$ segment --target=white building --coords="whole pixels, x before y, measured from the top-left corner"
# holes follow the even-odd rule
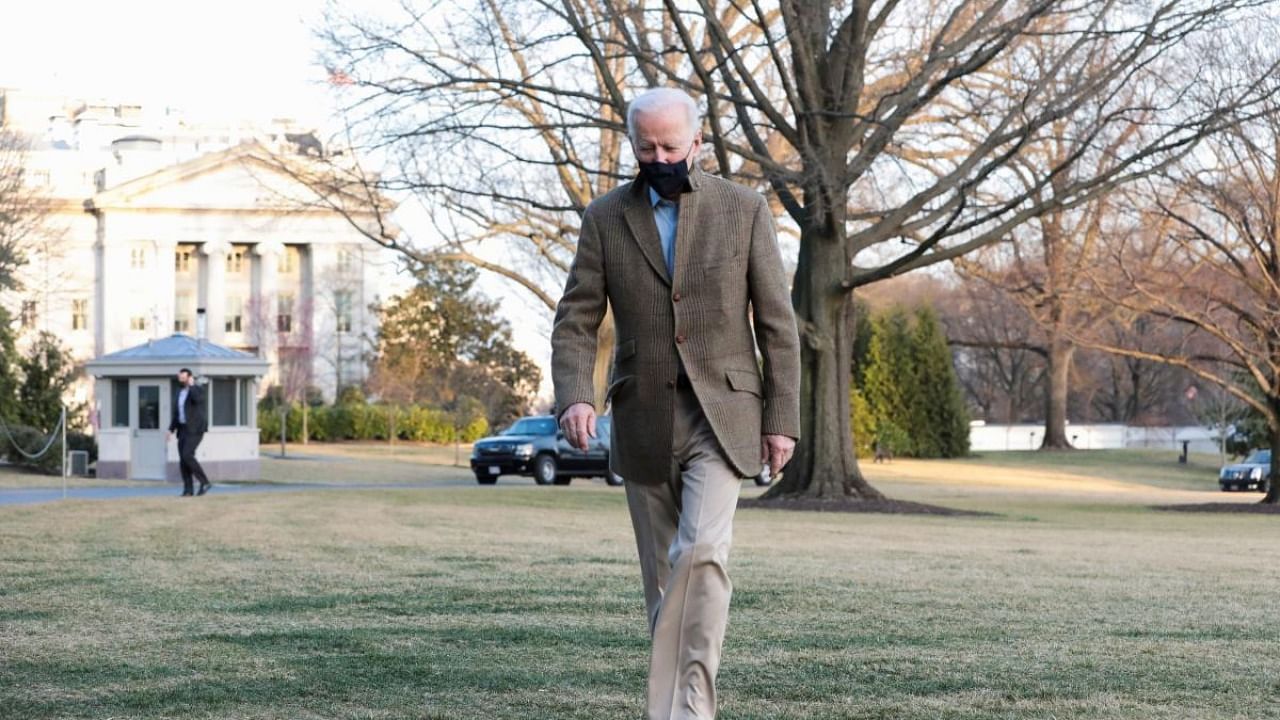
[[[210,341],[264,357],[272,365],[261,387],[280,382],[294,386],[313,384],[331,398],[338,386],[361,381],[368,374],[364,358],[377,324],[370,306],[404,289],[395,255],[369,240],[345,218],[315,203],[307,188],[279,168],[295,162],[302,168],[320,149],[314,135],[277,120],[266,127],[192,124],[168,108],[152,113],[139,106],[46,98],[0,89],[0,126],[20,132],[33,142],[24,177],[56,204],[46,235],[28,249],[21,290],[1,298],[29,338],[39,331],[53,332],[83,361],[175,333],[198,334],[197,310],[204,309]],[[353,222],[372,223],[372,216],[360,213]]]

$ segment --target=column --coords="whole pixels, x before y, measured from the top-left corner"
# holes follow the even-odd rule
[[[226,302],[226,257],[231,245],[224,240],[215,240],[201,244],[201,248],[206,266],[205,271],[201,276],[205,284],[204,292],[208,337],[211,342],[220,343],[225,342]]]
[[[167,337],[175,332],[174,320],[176,315],[176,240],[159,240],[155,242],[156,272],[155,277],[157,285],[153,299],[156,308],[155,319],[158,325],[152,332],[153,337]]]
[[[258,355],[272,364],[267,377],[270,381],[279,381],[277,350],[280,340],[277,322],[278,306],[278,264],[285,250],[283,243],[277,240],[269,240],[255,244],[253,251],[257,266],[257,285],[251,306],[255,309],[254,316],[251,321],[258,325],[252,330],[258,346]]]

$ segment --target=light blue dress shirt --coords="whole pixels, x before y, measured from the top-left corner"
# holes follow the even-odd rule
[[[184,386],[180,391],[178,395],[178,420],[179,424],[185,424],[186,420],[185,415],[185,401],[189,391],[189,387]]]
[[[673,277],[673,272],[675,256],[675,244],[679,213],[679,203],[662,198],[653,188],[648,188],[649,196],[653,209],[655,224],[657,228],[669,277]]]

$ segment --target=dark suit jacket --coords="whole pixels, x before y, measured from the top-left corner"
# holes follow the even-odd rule
[[[207,429],[207,407],[205,401],[204,388],[199,385],[191,385],[186,398],[186,404],[183,411],[186,421],[186,429],[188,433],[204,433]],[[170,431],[175,431],[179,428],[178,419],[178,400],[181,390],[180,388],[173,396]]]
[[[617,343],[607,397],[613,406],[610,468],[630,483],[663,483],[672,471],[672,415],[678,368],[682,363],[718,441],[736,470],[746,478],[761,471],[761,433],[799,437],[800,344],[785,271],[775,237],[774,220],[764,197],[749,188],[694,170],[689,177],[692,190],[680,198],[674,278],[667,271],[645,183],[627,183],[591,202],[584,215],[575,258],[556,315],[552,338],[552,369],[558,414],[575,402],[594,402],[593,376],[598,328],[608,304],[613,308]]]

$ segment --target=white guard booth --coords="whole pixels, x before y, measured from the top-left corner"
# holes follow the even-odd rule
[[[182,334],[174,335],[98,357],[86,364],[86,371],[94,377],[98,451],[97,478],[166,480],[173,483],[180,480],[176,440],[165,440],[177,395],[176,373],[182,368],[190,368],[205,391],[209,429],[195,454],[212,481],[260,479],[256,406],[258,380],[268,371],[268,361],[253,355]]]

